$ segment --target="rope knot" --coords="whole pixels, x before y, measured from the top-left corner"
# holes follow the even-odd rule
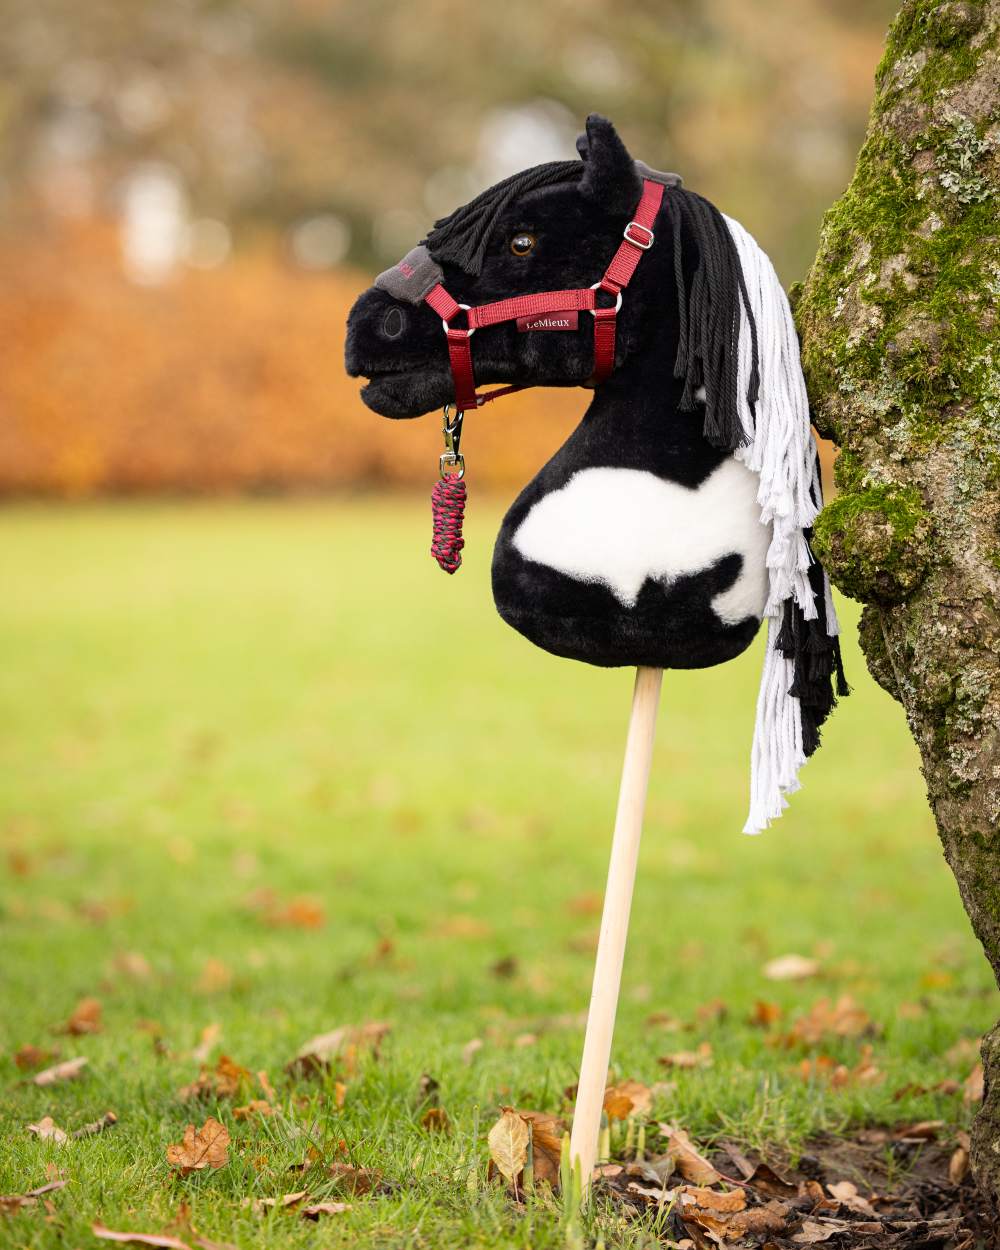
[[[453,574],[462,564],[461,552],[464,546],[464,540],[462,532],[467,493],[465,481],[453,474],[437,480],[432,492],[433,535],[431,553],[444,571]]]

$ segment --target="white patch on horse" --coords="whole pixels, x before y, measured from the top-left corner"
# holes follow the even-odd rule
[[[763,617],[769,583],[765,563],[772,527],[761,523],[756,497],[758,477],[735,459],[727,459],[699,486],[692,489],[639,469],[593,468],[578,471],[563,488],[550,492],[534,505],[513,536],[513,545],[524,558],[550,567],[578,581],[604,583],[625,607],[634,607],[647,578],[669,585],[679,578],[705,571],[722,558],[737,552],[744,560],[734,584],[711,601],[713,610],[724,624],[733,625],[749,616]]]

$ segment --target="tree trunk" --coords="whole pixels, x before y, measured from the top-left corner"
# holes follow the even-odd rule
[[[816,523],[815,546],[839,589],[864,603],[860,640],[872,675],[903,707],[916,742],[943,849],[976,934],[1000,982],[1000,435],[1000,202],[1000,58],[1000,0],[906,0],[890,30],[865,143],[850,187],[825,216],[819,252],[802,290],[793,295],[817,428],[842,448],[835,474],[840,492]],[[972,1166],[984,1192],[1000,1203],[1000,1024],[984,1039],[985,1097],[972,1134]]]

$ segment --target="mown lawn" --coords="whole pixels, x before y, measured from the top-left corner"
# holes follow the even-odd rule
[[[431,562],[426,499],[8,508],[0,517],[0,872],[0,1193],[24,1194],[58,1167],[70,1183],[42,1206],[0,1216],[0,1245],[97,1247],[90,1225],[160,1232],[180,1215],[206,1237],[249,1246],[555,1246],[563,1243],[555,1214],[541,1201],[521,1215],[486,1177],[486,1133],[502,1102],[556,1112],[576,1072],[615,797],[632,675],[587,669],[537,652],[495,617],[487,580],[497,506],[472,498],[465,568],[448,579]],[[705,1142],[718,1135],[793,1148],[823,1129],[931,1118],[961,1126],[971,1114],[960,1095],[897,1091],[966,1077],[976,1057],[956,1043],[977,1037],[998,1013],[990,979],[939,851],[901,711],[868,678],[854,641],[854,608],[846,604],[847,659],[856,694],[839,708],[790,812],[760,839],[741,836],[759,653],[705,674],[667,674],[614,1056],[618,1076],[671,1083],[655,1109]],[[872,1017],[874,1083],[802,1078],[801,1062],[819,1054],[856,1069],[866,1039],[826,1036],[811,1049],[771,1044],[819,999],[846,993]],[[183,1105],[176,1092],[199,1075],[193,1051],[210,1025],[219,1026],[209,1063],[223,1053],[274,1083],[278,1114],[237,1121],[230,1099]],[[242,1201],[307,1188],[316,1199],[337,1196],[324,1164],[337,1158],[380,1170],[393,1189],[314,1224],[282,1210],[259,1217]],[[313,1033],[376,1019],[392,1022],[380,1056],[319,1081],[284,1076],[283,1066]],[[211,1113],[232,1133],[228,1166],[178,1178],[164,1150]],[[90,1060],[80,1080],[39,1089],[12,1061],[25,1043]],[[25,1128],[47,1114],[69,1132],[113,1109],[115,1128],[65,1145],[37,1141]],[[820,975],[803,981],[768,981],[763,964],[789,952],[819,959]],[[78,1037],[54,1032],[85,996],[101,1000],[103,1031]],[[422,1127],[421,1075],[437,1079],[450,1132]],[[658,1057],[711,1044],[711,1066],[666,1069]],[[646,1234],[598,1214],[608,1245],[641,1245]],[[771,1031],[747,1023],[758,999],[783,1008]],[[694,1026],[680,1031],[647,1022],[657,1012]],[[474,1038],[485,1043],[468,1063],[462,1049]],[[304,1178],[289,1166],[318,1159]]]

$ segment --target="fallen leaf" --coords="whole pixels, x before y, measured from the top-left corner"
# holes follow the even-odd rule
[[[854,1212],[871,1217],[875,1217],[877,1213],[869,1201],[860,1196],[856,1185],[849,1181],[845,1180],[834,1184],[826,1184],[827,1191],[836,1201]]]
[[[316,1220],[321,1216],[338,1214],[351,1210],[351,1205],[343,1202],[327,1201],[308,1205],[302,1208],[301,1214],[303,1218]]]
[[[762,973],[765,978],[774,981],[781,981],[802,980],[816,976],[820,971],[820,965],[818,960],[795,954],[788,954],[771,960],[763,966]]]
[[[216,958],[210,957],[204,963],[195,987],[197,991],[203,994],[213,994],[223,992],[231,987],[233,979],[232,970],[222,961]]]
[[[182,1240],[178,1237],[168,1234],[161,1234],[114,1231],[95,1221],[91,1227],[91,1231],[97,1238],[125,1244],[130,1244],[162,1248],[162,1250],[191,1250],[189,1243]]]
[[[63,1189],[69,1182],[64,1179],[58,1179],[20,1195],[0,1195],[0,1211],[9,1213],[18,1209],[37,1206],[39,1197],[48,1193]]]
[[[256,1074],[258,1081],[265,1096],[269,1102],[275,1102],[277,1097],[274,1089],[265,1070],[258,1070]]]
[[[240,1204],[244,1207],[250,1207],[255,1215],[262,1215],[268,1210],[273,1208],[286,1209],[298,1205],[309,1196],[307,1189],[277,1197],[252,1199],[244,1198]]]
[[[696,1149],[685,1131],[668,1124],[660,1123],[659,1130],[667,1140],[667,1153],[676,1165],[677,1170],[685,1180],[696,1186],[711,1186],[719,1182],[721,1176],[709,1162]]]
[[[201,1032],[199,1044],[192,1050],[192,1056],[198,1063],[205,1063],[221,1033],[221,1025],[213,1022],[203,1028]]]
[[[605,1092],[603,1105],[609,1120],[616,1119],[624,1120],[633,1115],[645,1116],[651,1112],[653,1101],[652,1091],[645,1084],[632,1080],[627,1080],[608,1087]]]
[[[495,976],[501,979],[512,979],[517,975],[519,968],[519,964],[517,958],[512,955],[507,955],[493,963],[490,967],[490,972]]]
[[[708,1042],[703,1042],[693,1051],[681,1051],[658,1058],[658,1063],[664,1066],[688,1069],[711,1066],[712,1060],[712,1045]]]
[[[960,1038],[945,1054],[945,1058],[950,1064],[963,1066],[970,1060],[976,1060],[980,1058],[981,1038]]]
[[[757,1000],[748,1018],[749,1026],[768,1029],[780,1020],[783,1013],[782,1009],[778,1004],[763,1000]]]
[[[341,1162],[334,1162],[329,1165],[328,1169],[329,1175],[337,1182],[338,1187],[354,1195],[362,1195],[381,1188],[382,1183],[381,1173]]]
[[[152,968],[147,959],[141,953],[133,951],[121,951],[116,954],[112,965],[114,970],[136,980],[148,980],[152,975]]]
[[[746,1194],[744,1190],[737,1188],[724,1193],[708,1188],[692,1186],[685,1186],[682,1193],[685,1199],[689,1199],[699,1206],[726,1213],[731,1213],[742,1211],[746,1206]]]
[[[102,1006],[100,1000],[92,997],[86,997],[79,1001],[68,1020],[58,1031],[67,1034],[76,1036],[96,1033],[101,1031]]]
[[[959,1144],[951,1155],[949,1160],[948,1173],[951,1183],[957,1186],[964,1181],[969,1172],[970,1154],[970,1142],[967,1134],[959,1133]]]
[[[898,1128],[893,1134],[894,1141],[936,1141],[945,1121],[937,1120],[931,1121],[922,1121]]]
[[[535,1183],[547,1183],[554,1189],[559,1182],[563,1136],[566,1131],[566,1126],[562,1119],[552,1114],[521,1109],[516,1113],[528,1122],[532,1147],[534,1175]]]
[[[816,1244],[827,1240],[850,1226],[841,1222],[821,1223],[807,1219],[803,1221],[802,1228],[790,1239],[797,1244]]]
[[[680,1019],[668,1011],[656,1011],[649,1014],[645,1020],[645,1024],[649,1027],[659,1028],[668,1031],[680,1031],[686,1027]]]
[[[182,1175],[209,1167],[215,1169],[225,1166],[228,1162],[229,1133],[225,1126],[210,1116],[197,1132],[193,1124],[187,1124],[182,1143],[168,1145],[166,1155],[169,1163],[179,1168]]]
[[[214,1068],[210,1070],[203,1067],[198,1078],[178,1091],[178,1098],[182,1101],[189,1101],[202,1098],[231,1098],[237,1095],[252,1079],[250,1071],[235,1062],[228,1056],[224,1054],[219,1057]]]
[[[61,1082],[78,1078],[89,1061],[86,1057],[77,1057],[63,1062],[37,1073],[30,1081],[37,1086],[46,1087]]]
[[[768,1163],[760,1161],[746,1177],[747,1184],[770,1197],[779,1198],[791,1198],[797,1196],[798,1192],[797,1186],[774,1170]]]
[[[982,1063],[978,1061],[963,1083],[963,1101],[967,1104],[982,1102],[984,1095],[984,1072]]]
[[[86,1124],[73,1132],[70,1136],[75,1139],[79,1139],[100,1133],[117,1123],[118,1117],[114,1112],[109,1110],[100,1119]]]
[[[842,995],[834,1004],[827,998],[819,999],[802,1018],[796,1021],[786,1039],[788,1043],[800,1043],[806,1045],[815,1045],[828,1036],[847,1038],[859,1037],[874,1031],[874,1025],[869,1015],[848,995]]]
[[[344,1026],[314,1037],[304,1044],[286,1067],[286,1071],[293,1075],[307,1075],[328,1070],[335,1060],[342,1059],[349,1074],[355,1069],[359,1055],[368,1052],[377,1058],[382,1040],[390,1031],[391,1025],[384,1022],[368,1022],[360,1026]]]
[[[45,1116],[37,1123],[27,1125],[27,1131],[34,1134],[41,1141],[51,1141],[57,1144],[65,1144],[68,1140],[68,1134],[55,1124],[51,1116]]]
[[[40,1067],[58,1056],[58,1051],[40,1048],[29,1044],[21,1046],[13,1056],[14,1062],[17,1068],[22,1071],[29,1071]]]
[[[502,1175],[513,1184],[525,1166],[529,1136],[528,1122],[511,1108],[504,1108],[499,1119],[490,1130],[487,1138],[491,1158]]]
[[[420,1124],[425,1130],[433,1132],[449,1132],[451,1127],[447,1114],[441,1107],[430,1107],[421,1117]]]
[[[274,1114],[273,1108],[267,1101],[256,1099],[245,1105],[234,1108],[233,1113],[234,1118],[238,1120],[247,1120],[255,1116],[261,1116],[266,1117]]]
[[[702,1024],[706,1024],[723,1020],[728,1016],[728,1006],[722,999],[716,999],[696,1007],[695,1015],[698,1022]]]
[[[322,903],[313,897],[300,896],[291,899],[287,903],[275,906],[263,913],[263,918],[266,923],[274,927],[290,927],[308,929],[318,929],[324,927],[326,920],[325,913]]]
[[[482,1049],[485,1043],[481,1038],[475,1038],[466,1043],[462,1048],[461,1053],[462,1061],[466,1064],[471,1064],[476,1054]]]

